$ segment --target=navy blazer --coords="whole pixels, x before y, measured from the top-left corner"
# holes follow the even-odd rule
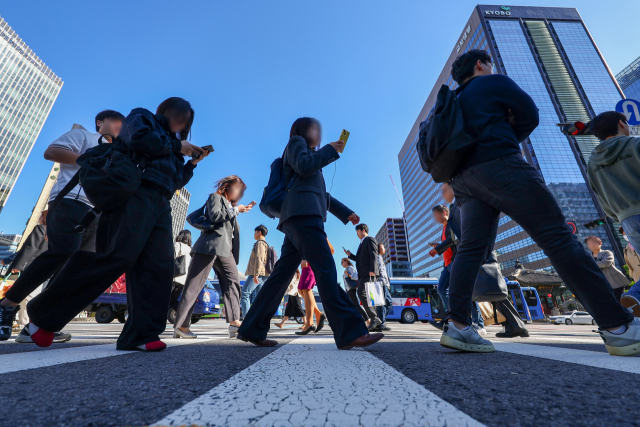
[[[345,224],[353,211],[341,203],[326,192],[326,186],[321,169],[341,157],[332,146],[327,145],[316,151],[311,150],[303,137],[295,136],[290,139],[284,154],[283,165],[285,182],[295,179],[294,183],[283,201],[278,228],[288,219],[295,216],[318,215],[326,222],[327,210],[334,215]]]

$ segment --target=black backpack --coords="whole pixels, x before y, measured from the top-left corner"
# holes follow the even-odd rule
[[[422,169],[431,175],[433,180],[437,183],[449,182],[476,147],[477,142],[466,133],[463,115],[455,93],[446,85],[442,85],[438,93],[435,106],[430,116],[420,124],[418,141],[416,146]]]
[[[276,159],[271,163],[271,171],[268,183],[264,189],[262,198],[259,205],[260,210],[271,219],[279,218],[281,213],[282,205],[286,196],[293,185],[297,177],[295,173],[288,183],[285,182],[284,173],[284,158],[285,152],[282,156]]]
[[[89,200],[95,207],[90,209],[79,225],[76,226],[76,231],[83,232],[96,216],[103,211],[110,211],[116,209],[128,201],[130,197],[139,187],[146,159],[138,159],[136,153],[117,138],[110,144],[102,142],[103,135],[98,139],[98,145],[88,150],[78,158],[76,162],[81,168],[65,186],[50,205],[54,208],[76,185],[80,184]]]

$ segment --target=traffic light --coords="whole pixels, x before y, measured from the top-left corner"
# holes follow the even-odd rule
[[[582,225],[588,229],[593,229],[603,225],[607,223],[607,218],[608,217],[604,216],[602,217],[584,224]]]
[[[590,122],[586,123],[579,121],[569,123],[561,123],[557,125],[561,127],[562,133],[566,135],[577,136],[592,135],[590,128]]]

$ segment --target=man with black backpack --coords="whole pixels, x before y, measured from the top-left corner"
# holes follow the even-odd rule
[[[250,308],[250,299],[251,295],[254,291],[258,293],[262,287],[263,282],[267,279],[273,268],[277,259],[274,248],[269,246],[265,239],[268,232],[267,226],[259,225],[254,232],[254,238],[256,242],[253,247],[245,274],[247,277],[244,285],[242,289],[240,304],[242,317],[244,317]]]
[[[88,150],[98,145],[100,136],[109,143],[119,134],[124,118],[122,114],[113,110],[104,110],[97,114],[95,121],[96,134],[82,128],[73,129],[51,143],[44,153],[45,159],[60,163],[59,174],[50,194],[49,201],[49,211],[46,223],[48,249],[37,257],[22,273],[0,303],[0,317],[2,321],[0,340],[6,340],[10,338],[11,329],[5,329],[5,323],[12,322],[19,304],[37,288],[60,270],[72,254],[80,250],[95,252],[96,241],[97,219],[88,225],[84,232],[76,232],[75,228],[93,207],[79,184],[60,200],[55,202],[56,197],[79,170],[76,160]],[[70,339],[70,335],[57,331],[53,342],[63,342]],[[32,342],[27,327],[20,332],[20,342]]]
[[[488,246],[493,243],[492,239],[501,211],[508,215],[524,229],[548,257],[563,281],[587,309],[599,326],[599,331],[611,355],[631,355],[640,353],[640,320],[636,319],[617,302],[606,279],[595,262],[572,233],[557,202],[538,171],[526,162],[521,153],[519,143],[525,140],[538,125],[539,117],[535,102],[515,82],[505,75],[492,74],[491,58],[486,51],[472,50],[458,57],[452,66],[452,78],[461,85],[456,89],[457,99],[453,101],[460,107],[465,132],[472,143],[453,174],[452,183],[461,217],[461,242],[452,268],[450,282],[450,309],[440,344],[446,347],[469,352],[495,352],[493,344],[479,336],[471,326],[470,309],[473,287]],[[446,138],[438,143],[440,148],[446,146]]]

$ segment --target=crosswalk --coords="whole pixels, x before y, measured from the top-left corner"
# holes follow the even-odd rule
[[[264,357],[254,360],[220,383],[156,417],[146,422],[155,426],[176,426],[187,425],[212,426],[483,426],[475,413],[461,405],[441,397],[441,389],[427,388],[414,380],[409,370],[391,366],[389,359],[377,357],[374,350],[337,351],[331,335],[323,333],[313,336],[298,337],[292,334],[296,328],[275,331],[271,336],[286,338],[288,343],[277,347]],[[640,374],[640,358],[613,358],[600,349],[602,342],[595,334],[555,334],[553,329],[534,328],[530,342],[517,342],[493,339],[497,352],[528,358],[526,364],[536,365],[530,360],[550,360],[569,364],[578,370],[582,367],[626,374]],[[124,367],[132,352],[115,351],[115,343],[52,348],[44,351],[25,351],[0,354],[0,374],[8,375],[42,369],[38,375],[46,375],[51,368],[70,366],[79,361],[98,365],[104,360],[116,357]],[[193,340],[164,338],[169,347],[163,354],[169,356],[179,348],[187,349],[198,345],[215,346],[233,344],[239,352],[257,351],[254,347],[225,339],[224,328],[214,328],[205,324],[197,328],[200,337]],[[440,332],[425,327],[401,326],[394,329],[387,343],[377,344],[391,348],[398,343],[413,343],[437,346]],[[117,330],[101,331],[87,326],[84,334],[74,336],[74,342],[116,336]],[[482,363],[491,363],[491,355],[482,355]],[[145,355],[143,360],[153,363],[155,355]],[[3,343],[0,350],[6,346],[21,346],[15,343]],[[455,357],[451,357],[451,363],[458,363]],[[188,353],[181,351],[181,357]]]

